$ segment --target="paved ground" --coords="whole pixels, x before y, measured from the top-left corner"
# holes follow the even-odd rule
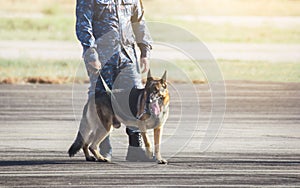
[[[169,120],[164,130],[163,144],[164,156],[169,160],[170,164],[166,166],[161,166],[150,163],[131,163],[124,161],[126,150],[127,140],[123,127],[118,130],[114,130],[112,134],[113,154],[113,163],[109,164],[84,162],[82,152],[70,159],[66,152],[73,140],[77,130],[80,113],[85,97],[86,85],[0,85],[0,187],[55,187],[144,186],[193,186],[218,187],[222,186],[233,187],[269,186],[280,187],[300,187],[300,83],[274,83],[240,82],[226,82],[227,100],[225,116],[223,124],[217,138],[208,150],[203,153],[199,148],[210,121],[211,109],[211,93],[208,85],[196,85],[197,95],[193,94],[191,85],[173,84],[170,88],[172,96],[171,113]],[[181,149],[168,149],[185,144]],[[173,138],[177,138],[175,143],[167,142]],[[191,94],[187,97],[182,99],[183,94]]]

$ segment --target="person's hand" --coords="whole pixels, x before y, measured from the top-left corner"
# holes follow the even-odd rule
[[[89,62],[90,65],[95,68],[99,70],[100,68],[101,70],[101,63],[99,61],[95,61],[93,62]]]
[[[144,73],[148,71],[150,66],[149,61],[149,59],[145,57],[143,58],[141,58],[140,61],[140,66],[142,70],[142,73]]]
[[[101,69],[101,64],[98,57],[98,54],[95,47],[91,47],[87,49],[83,56],[84,60],[85,64],[86,62],[86,67],[89,73],[94,74],[98,74],[100,69]]]
[[[101,68],[101,63],[98,61],[91,61],[93,62],[89,62],[87,65],[87,68],[88,72],[92,73],[93,74],[97,74]]]

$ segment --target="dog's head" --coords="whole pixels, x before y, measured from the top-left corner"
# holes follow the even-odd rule
[[[167,87],[166,74],[166,70],[163,75],[160,79],[156,79],[152,77],[150,70],[149,70],[147,78],[147,80],[145,88],[147,95],[146,103],[147,103],[151,114],[158,116],[162,110],[163,107],[168,105],[169,101],[169,95]]]

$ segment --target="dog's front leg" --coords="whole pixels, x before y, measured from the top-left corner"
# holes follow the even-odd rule
[[[149,140],[148,134],[145,132],[141,132],[145,145],[146,149],[146,155],[150,158],[148,159],[152,159],[153,157],[153,153],[150,141]]]
[[[166,164],[168,163],[167,160],[163,159],[161,156],[160,150],[160,146],[162,134],[162,126],[159,127],[154,129],[154,139],[155,149],[155,153],[156,159],[158,164]]]

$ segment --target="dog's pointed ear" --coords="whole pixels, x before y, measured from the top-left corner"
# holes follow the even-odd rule
[[[162,77],[161,78],[161,82],[164,83],[166,82],[166,76],[167,72],[166,69]]]
[[[149,70],[147,76],[147,81],[149,81],[153,80],[150,69]]]

